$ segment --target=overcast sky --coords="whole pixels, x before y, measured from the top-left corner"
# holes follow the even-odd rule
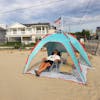
[[[27,23],[44,22],[49,22],[53,23],[56,19],[62,16],[66,22],[66,31],[69,31],[69,25],[70,27],[70,31],[72,31],[73,32],[82,30],[83,28],[85,29],[89,29],[95,31],[96,27],[99,26],[100,26],[100,0],[0,0],[0,23],[3,24],[11,24],[16,22],[23,23]]]

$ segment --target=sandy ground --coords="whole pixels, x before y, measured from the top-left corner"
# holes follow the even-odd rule
[[[32,75],[27,74],[23,74],[23,71],[25,64],[26,59],[29,54],[30,51],[17,51],[13,50],[15,51],[0,51],[0,100],[100,100],[100,56],[92,56],[92,57],[91,61],[93,66],[95,69],[89,70],[87,75],[87,79],[88,79],[87,85],[81,85],[73,82],[61,80],[62,79],[54,79],[42,78],[38,78]],[[38,58],[44,54],[42,52],[40,56],[38,54]]]

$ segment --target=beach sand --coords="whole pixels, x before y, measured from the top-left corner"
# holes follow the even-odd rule
[[[0,100],[100,100],[100,56],[91,56],[91,61],[94,68],[95,69],[88,70],[87,79],[87,85],[81,85],[77,83],[69,81],[66,81],[59,79],[44,78],[36,77],[33,75],[27,74],[23,74],[23,70],[25,65],[25,62],[27,58],[30,53],[30,51],[26,51],[8,50],[3,50],[5,51],[0,51]],[[40,53],[35,60],[37,60],[45,54],[41,53]]]

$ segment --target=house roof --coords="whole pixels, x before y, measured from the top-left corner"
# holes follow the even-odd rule
[[[16,28],[20,27],[18,28],[23,27],[30,27],[34,25],[38,25],[36,26],[42,25],[46,25],[50,27],[50,23],[38,23],[26,24],[16,22],[16,23],[13,24],[8,27],[9,28],[14,28],[18,27]]]
[[[0,27],[0,31],[2,30],[6,30],[4,28]]]
[[[28,27],[35,25],[46,25],[50,26],[50,23],[34,23],[30,24],[22,24]]]

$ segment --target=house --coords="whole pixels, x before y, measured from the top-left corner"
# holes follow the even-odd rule
[[[5,36],[6,34],[6,29],[5,29],[1,27],[0,28],[0,43],[4,43],[6,40]]]
[[[96,33],[98,37],[99,41],[100,39],[100,27],[97,27],[96,29]]]
[[[48,23],[41,23],[27,24],[15,23],[11,25],[7,28],[7,34],[6,35],[8,43],[9,42],[13,42],[17,41],[25,44],[33,43],[37,40],[35,39],[39,39],[43,38],[44,35],[48,34],[48,32],[50,28],[50,24]]]

